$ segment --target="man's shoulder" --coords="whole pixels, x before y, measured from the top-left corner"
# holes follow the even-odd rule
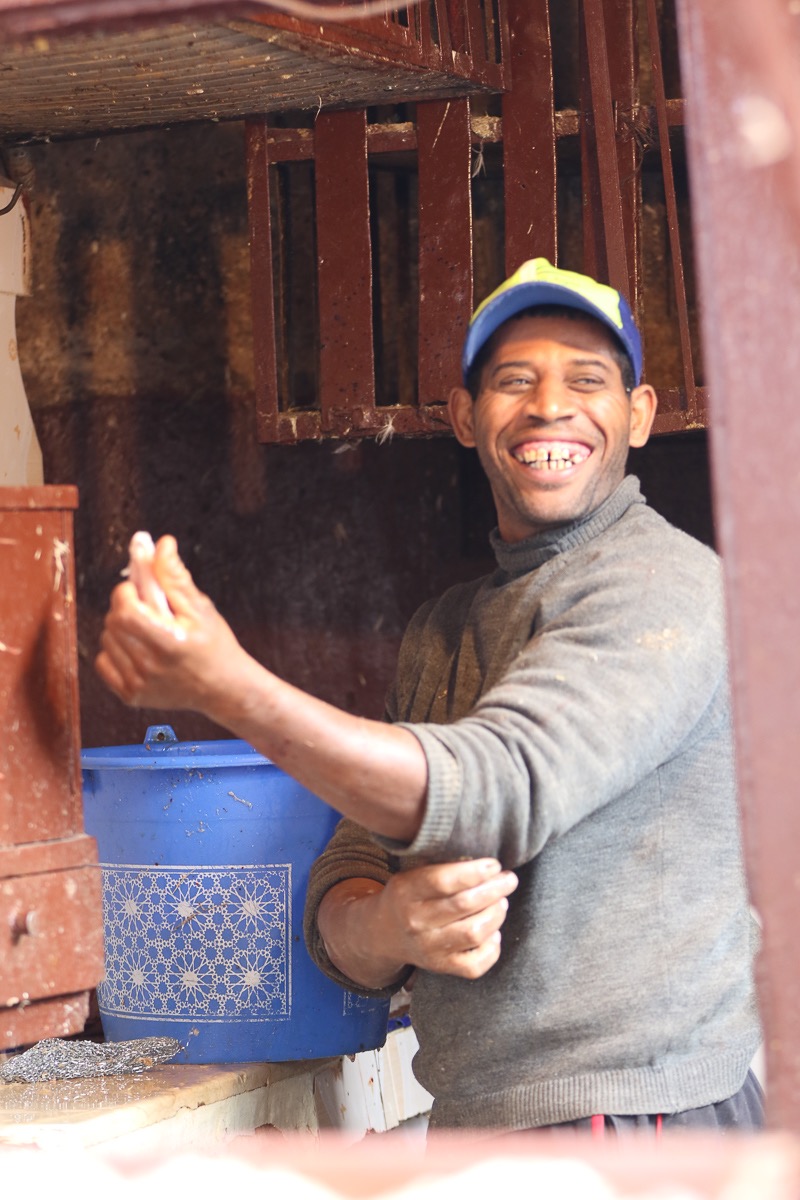
[[[640,561],[642,557],[654,561],[717,577],[720,573],[721,561],[715,549],[673,523],[647,503],[638,503],[630,507],[618,522],[597,539],[596,550],[604,555],[635,555]]]
[[[672,523],[648,505],[640,503],[632,507],[614,527],[599,537],[554,578],[549,603],[556,607],[593,594],[599,603],[625,610],[627,622],[647,624],[656,618],[672,625],[693,621],[709,633],[724,624],[724,588],[721,559],[714,549]]]
[[[469,580],[463,580],[451,585],[442,592],[426,601],[416,610],[409,623],[408,629],[418,630],[428,624],[431,618],[440,619],[456,619],[461,615],[467,613],[474,601],[476,595],[491,579],[495,572],[488,572]]]

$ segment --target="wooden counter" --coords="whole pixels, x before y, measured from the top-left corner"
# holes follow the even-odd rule
[[[271,1064],[165,1065],[141,1074],[32,1084],[0,1082],[0,1146],[34,1146],[44,1149],[99,1149],[128,1157],[218,1146],[239,1135],[251,1135],[262,1129],[317,1135],[324,1130],[336,1130],[349,1142],[360,1140],[367,1132],[384,1132],[428,1110],[431,1098],[412,1078],[410,1065],[417,1042],[410,1026],[391,1031],[383,1048],[348,1057]]]

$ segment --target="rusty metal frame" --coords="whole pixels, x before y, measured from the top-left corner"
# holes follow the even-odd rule
[[[578,136],[581,150],[584,226],[584,269],[624,290],[635,309],[641,305],[641,152],[634,135],[637,124],[658,128],[684,385],[660,390],[655,433],[701,427],[705,419],[705,390],[696,387],[669,133],[685,119],[682,100],[665,96],[655,3],[649,0],[648,15],[654,91],[654,107],[645,109],[639,104],[635,0],[582,0],[580,31],[582,71],[581,106],[575,110],[555,110],[549,0],[505,0],[504,66],[514,71],[514,86],[502,93],[502,116],[461,121],[460,149],[451,148],[438,127],[443,115],[457,112],[456,101],[428,101],[417,105],[418,120],[363,125],[367,162],[383,154],[406,153],[418,162],[421,195],[419,397],[417,403],[388,406],[378,397],[351,406],[334,421],[322,395],[318,411],[292,408],[287,396],[281,403],[272,365],[275,347],[261,346],[269,325],[264,289],[272,285],[264,245],[270,236],[268,218],[251,214],[259,437],[266,441],[291,441],[329,436],[354,437],[390,432],[424,436],[449,430],[443,407],[448,384],[457,379],[457,350],[469,317],[471,258],[468,143],[480,153],[487,144],[502,143],[506,268],[511,271],[526,257],[539,253],[558,259],[557,145],[560,138]],[[247,138],[251,201],[267,212],[269,164],[315,159],[315,130],[272,128],[266,118],[249,121]],[[481,40],[478,0],[461,7],[436,0],[438,43],[457,55]],[[445,244],[441,227],[424,236],[429,206],[445,195],[451,215]],[[446,288],[434,272],[433,242],[439,263],[446,249],[451,282],[459,278],[446,309],[442,302]],[[358,302],[356,289],[350,311],[372,337],[370,305]],[[334,201],[318,208],[319,231],[324,241],[324,222],[339,219]],[[420,8],[415,31],[430,37],[430,9]],[[375,371],[365,360],[366,375],[360,387],[372,395]],[[362,230],[370,219],[362,206],[358,212]],[[361,277],[374,279],[362,256]],[[430,194],[424,188],[429,174],[437,181]],[[458,111],[469,114],[469,103],[460,100]],[[405,35],[415,22],[396,27]],[[359,388],[352,378],[347,385],[353,393]],[[321,320],[327,310],[324,287]],[[440,363],[432,374],[433,355]]]
[[[366,125],[366,113],[320,113],[312,130],[272,130],[266,118],[246,122],[255,356],[257,434],[262,441],[293,442],[309,438],[441,433],[449,428],[444,410],[448,388],[458,378],[460,347],[472,308],[471,153],[473,140],[468,99],[418,102],[415,120],[400,129]],[[368,154],[401,150],[414,153],[419,179],[419,284],[418,403],[383,405],[376,404],[372,317],[372,266],[368,240],[370,213],[365,201]],[[318,297],[320,316],[320,393],[318,409],[295,408],[279,387],[279,350],[274,297],[277,291],[273,263],[275,244],[271,221],[270,167],[278,162],[305,159],[313,159],[317,183]],[[394,37],[417,34],[427,47],[427,64],[441,66],[441,57],[458,62],[471,79],[496,86],[511,54],[505,0],[486,5],[477,0],[455,5],[435,0],[437,37],[433,39],[429,7],[421,5],[418,21],[401,25],[384,18],[376,24],[391,25]],[[358,124],[358,145],[349,132]],[[341,36],[352,41],[352,31],[342,31]],[[552,111],[552,85],[547,93]]]
[[[318,113],[314,129],[276,130],[264,116],[245,122],[253,299],[257,433],[261,441],[291,442],[308,439],[441,433],[449,428],[444,413],[447,389],[458,376],[459,349],[472,307],[471,168],[472,135],[469,100],[452,98],[417,102],[416,119],[399,127],[368,126],[365,110]],[[379,404],[376,397],[368,177],[369,155],[399,150],[413,154],[419,179],[419,326],[417,403]],[[319,264],[315,284],[319,315],[319,404],[314,408],[296,407],[281,385],[280,347],[274,297],[281,295],[274,268],[276,240],[271,214],[271,170],[278,162],[313,160],[316,183],[316,215]],[[402,61],[441,71],[450,63],[474,85],[503,90],[511,46],[505,0],[432,0],[408,10],[404,22],[389,15],[363,22],[358,29],[330,26],[325,33],[334,42],[365,47],[376,35],[411,48]],[[269,23],[300,32],[301,23],[270,13]]]

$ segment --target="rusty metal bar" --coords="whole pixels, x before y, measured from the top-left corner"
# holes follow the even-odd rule
[[[451,49],[454,56],[466,54],[468,46],[468,38],[465,7],[461,0],[444,0],[444,9],[447,14],[447,23],[450,34]]]
[[[469,54],[472,61],[480,60],[485,61],[485,30],[482,12],[480,6],[480,0],[463,0],[466,16]]]
[[[594,117],[588,69],[588,51],[586,37],[586,24],[579,6],[578,38],[579,44],[578,49],[580,73],[580,109],[578,115],[578,126],[581,172],[582,207],[583,269],[588,275],[601,279],[608,277],[607,257],[602,232],[602,221],[598,163]]]
[[[254,375],[257,438],[262,441],[276,440],[277,418],[279,403],[273,281],[273,261],[269,177],[269,146],[266,119],[254,119],[245,123],[245,139],[251,273],[251,299],[253,319]]]
[[[410,21],[416,25],[418,39],[426,55],[436,55],[440,57],[440,49],[432,35],[433,33],[429,5],[421,4],[407,11]]]
[[[615,143],[628,281],[625,293],[634,310],[639,307],[641,275],[641,164],[632,131],[633,115],[638,106],[638,86],[639,60],[637,30],[638,5],[632,0],[603,0],[606,23],[606,41],[613,108],[615,115]]]
[[[309,38],[320,43],[344,48],[359,55],[389,54],[392,59],[433,69],[438,65],[435,60],[428,57],[428,49],[416,38],[413,24],[404,25],[398,21],[389,19],[390,14],[372,16],[355,21],[345,22],[330,18],[326,21],[311,21],[261,6],[250,8],[241,18],[268,28],[280,28],[304,38]],[[467,63],[460,63],[459,67],[463,70]]]
[[[603,0],[583,0],[583,21],[592,112],[592,122],[597,154],[599,188],[608,283],[629,295],[630,289],[621,191],[617,157],[617,151]]]
[[[671,152],[659,31],[655,0],[647,0],[647,15],[651,60],[652,79],[658,127],[675,296],[678,318],[686,407],[690,421],[696,418],[697,400],[685,279],[681,246],[677,203]]]
[[[367,124],[368,151],[370,156],[416,150],[417,144],[416,128],[412,122]],[[270,163],[313,159],[313,131],[305,128],[287,128],[269,127],[268,132]],[[473,146],[484,144],[503,144],[503,118],[494,116],[473,117],[472,140]],[[573,109],[563,109],[554,112],[554,135],[556,140],[579,135],[580,113]],[[665,101],[668,127],[683,127],[685,121],[683,99],[669,98]],[[630,122],[651,125],[657,122],[655,107],[648,105],[634,105]]]
[[[800,924],[798,920],[798,848],[800,844],[800,806],[797,802],[797,732],[800,727],[800,640],[798,633],[797,581],[800,576],[800,491],[795,485],[800,448],[797,384],[800,370],[800,224],[798,216],[800,157],[800,86],[797,75],[797,25],[789,21],[787,6],[767,0],[751,13],[749,0],[720,5],[717,0],[679,0],[677,7],[682,76],[687,102],[687,139],[692,190],[695,252],[703,300],[701,319],[709,391],[711,464],[716,526],[726,576],[738,765],[748,874],[753,901],[764,923],[758,972],[759,998],[764,1021],[768,1124],[800,1134]]]
[[[555,262],[557,257],[557,203],[556,140],[549,0],[508,0],[512,88],[502,98],[502,120],[505,224],[505,261],[507,273],[511,273],[527,258],[542,255]]]
[[[657,387],[658,405],[652,431],[653,436],[684,431],[692,429],[705,429],[708,424],[708,390],[704,387],[695,387],[694,407],[691,418],[687,414],[684,388],[672,387]]]
[[[372,273],[365,109],[320,114],[315,124],[316,202],[320,343],[320,400],[323,430],[333,431],[349,424],[356,409],[375,406],[372,294]]]
[[[374,222],[373,245],[375,269],[376,355],[376,382],[378,405],[385,406],[401,404],[416,405],[417,385],[417,339],[418,291],[416,274],[417,248],[413,232],[417,207],[416,182],[413,173],[372,168],[371,177],[371,206],[380,219]]]
[[[444,402],[452,386],[459,382],[461,347],[472,310],[472,232],[470,112],[468,99],[428,103],[417,105],[419,181],[419,401],[421,406]]]
[[[438,30],[438,39],[439,49],[444,59],[452,58],[453,45],[451,34],[451,28],[447,0],[433,0],[433,7]]]

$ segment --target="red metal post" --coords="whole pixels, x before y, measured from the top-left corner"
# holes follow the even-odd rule
[[[419,398],[420,406],[444,402],[450,390],[460,379],[460,351],[472,309],[472,238],[470,113],[468,100],[441,101],[417,105],[419,173]]]
[[[709,388],[711,462],[718,537],[726,572],[738,762],[748,871],[753,899],[764,923],[758,985],[765,1029],[769,1123],[800,1133],[800,867],[800,805],[797,801],[797,742],[800,725],[800,638],[798,634],[800,559],[800,412],[797,407],[800,364],[800,230],[797,180],[800,167],[800,90],[797,73],[797,27],[790,24],[787,6],[766,0],[755,11],[749,1],[680,0],[677,5],[687,125],[696,254],[703,306],[701,320]]]
[[[599,178],[599,169],[593,103],[589,77],[587,35],[583,6],[579,2],[579,39],[580,91],[579,136],[581,171],[583,253],[583,270],[592,277],[607,279],[608,275],[607,260],[604,241]]]
[[[323,430],[347,432],[349,414],[375,403],[371,257],[367,157],[366,114],[364,109],[320,114],[315,125],[316,198],[320,337],[320,396]]]
[[[588,69],[594,132],[596,143],[603,233],[608,283],[629,296],[630,285],[619,173],[617,159],[617,147],[606,36],[606,18],[602,0],[583,0]]]
[[[267,124],[265,118],[248,121],[245,127],[246,158],[254,345],[254,372],[257,438],[261,441],[276,441],[279,404],[276,353],[273,281],[273,261],[269,183],[269,157]]]
[[[639,100],[638,4],[631,0],[604,0],[609,77],[611,88],[622,222],[627,264],[628,281],[626,295],[636,313],[640,304],[642,219],[641,159],[632,130]]]
[[[549,8],[549,0],[508,0],[511,55],[511,90],[504,95],[502,104],[505,223],[505,262],[507,273],[511,273],[526,259],[541,255],[555,262],[557,253],[556,140],[553,89],[553,74]]]
[[[697,400],[685,280],[678,219],[678,211],[669,134],[669,128],[658,22],[655,0],[647,0],[647,16],[651,61],[652,77],[660,146],[674,289],[678,319],[685,394],[685,407],[690,420],[697,417]]]

